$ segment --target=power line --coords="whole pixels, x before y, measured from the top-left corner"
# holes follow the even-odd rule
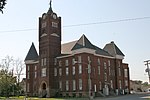
[[[100,22],[88,23],[78,24],[66,25],[62,26],[65,28],[74,27],[81,26],[85,26],[94,25],[103,24],[116,23],[123,22],[134,21],[139,20],[150,19],[150,17],[140,17],[136,18],[132,18],[124,19],[116,20],[104,21]],[[0,31],[0,33],[4,33],[15,32],[28,31],[34,31],[38,29],[20,29],[18,30],[14,30],[4,31]]]

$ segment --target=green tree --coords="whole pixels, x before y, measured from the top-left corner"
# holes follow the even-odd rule
[[[12,92],[13,92],[11,88],[13,87],[11,86],[14,86],[16,82],[16,77],[13,77],[12,72],[8,72],[8,71],[2,69],[0,72],[0,93],[2,96],[9,97],[9,94],[10,96]]]
[[[2,59],[2,61],[0,65],[0,93],[2,96],[9,97],[9,95],[15,95],[15,94],[19,95],[21,88],[19,84],[20,75],[23,69],[23,65],[21,61],[22,60],[16,59],[18,60],[14,60],[13,57],[7,56],[6,55],[5,59]],[[17,69],[15,70],[16,74],[14,74],[14,69]]]
[[[6,0],[0,0],[0,12],[4,13],[3,12],[4,7],[6,4]]]

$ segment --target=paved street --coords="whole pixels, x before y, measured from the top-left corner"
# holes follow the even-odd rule
[[[115,97],[105,98],[96,98],[93,100],[150,100],[150,94],[142,93],[138,94],[128,95]]]

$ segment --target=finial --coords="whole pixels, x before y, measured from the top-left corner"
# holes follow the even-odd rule
[[[50,0],[50,4],[49,2],[50,8],[49,8],[52,12],[52,0]]]
[[[50,6],[48,13],[49,12],[53,12],[52,9],[52,0],[50,0],[50,4],[49,2]]]

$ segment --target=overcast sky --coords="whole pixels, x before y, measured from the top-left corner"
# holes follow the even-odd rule
[[[53,11],[57,13],[58,15],[62,17],[62,43],[64,43],[75,40],[79,39],[84,33],[87,37],[93,44],[102,48],[108,43],[112,41],[118,46],[125,55],[124,62],[129,64],[130,70],[131,79],[136,80],[148,81],[148,77],[145,71],[146,67],[143,61],[150,59],[150,45],[149,47],[150,39],[150,0],[56,0],[52,2],[52,7]],[[38,51],[38,20],[42,15],[42,13],[46,13],[49,8],[49,0],[8,0],[6,6],[4,10],[4,14],[0,14],[0,59],[4,58],[7,55],[24,60],[29,49],[33,41]],[[78,26],[71,26],[76,25]]]

